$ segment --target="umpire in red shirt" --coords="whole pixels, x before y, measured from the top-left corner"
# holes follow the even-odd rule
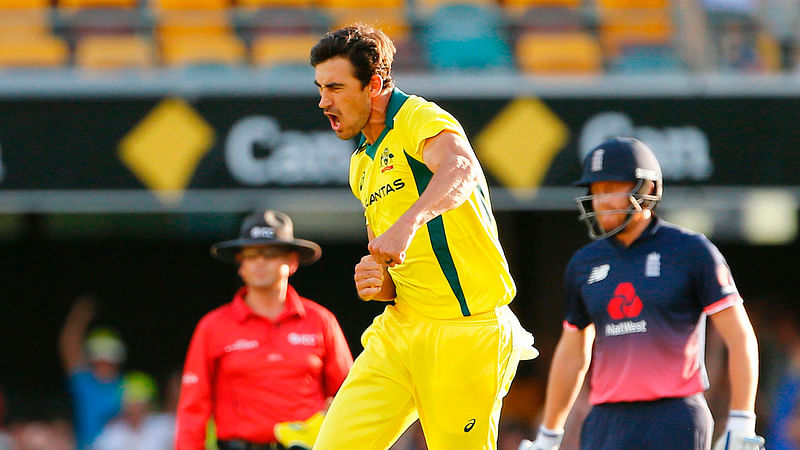
[[[244,285],[234,296],[233,301],[206,314],[197,325],[189,347],[184,369],[177,415],[176,448],[180,450],[199,450],[204,448],[207,422],[213,415],[220,450],[282,449],[274,430],[286,422],[315,420],[341,385],[352,363],[352,356],[339,324],[333,314],[321,305],[300,296],[287,281],[300,265],[313,263],[321,257],[320,246],[313,242],[294,238],[292,221],[287,214],[272,210],[248,216],[242,224],[239,238],[219,243],[211,247],[211,254],[222,261],[239,264],[238,272]]]

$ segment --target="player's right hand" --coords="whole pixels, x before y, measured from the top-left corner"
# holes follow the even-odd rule
[[[544,427],[540,427],[540,428],[535,441],[523,440],[520,444],[518,450],[558,450],[563,438],[563,430],[559,431],[550,430]]]
[[[384,266],[376,261],[373,255],[365,255],[355,267],[355,271],[354,278],[356,287],[359,297],[363,300],[371,300],[381,292],[384,276]]]

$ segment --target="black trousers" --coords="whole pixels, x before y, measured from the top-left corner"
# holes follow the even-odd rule
[[[595,405],[583,423],[581,434],[581,450],[710,450],[713,427],[713,420],[702,393],[683,398],[669,398],[652,401],[615,403]]]

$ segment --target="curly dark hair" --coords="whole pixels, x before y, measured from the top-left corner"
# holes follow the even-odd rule
[[[389,88],[393,86],[391,71],[396,48],[390,38],[380,30],[364,24],[358,23],[325,34],[311,50],[310,55],[310,63],[313,67],[334,57],[346,57],[354,67],[354,76],[362,83],[362,87],[366,86],[373,75],[377,74],[383,79],[383,88]]]

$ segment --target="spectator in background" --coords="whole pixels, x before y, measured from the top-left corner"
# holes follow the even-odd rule
[[[208,420],[213,415],[220,449],[276,449],[301,444],[300,448],[310,448],[316,438],[323,412],[345,378],[352,363],[352,356],[337,320],[326,308],[299,295],[288,281],[301,264],[311,264],[319,259],[322,250],[315,242],[294,238],[292,221],[288,215],[272,210],[248,216],[241,226],[239,238],[213,245],[212,254],[223,261],[238,264],[238,272],[245,286],[236,293],[232,301],[210,312],[199,322],[190,343],[183,374],[177,417],[176,448],[180,450],[199,450],[204,447]]]
[[[122,388],[120,368],[126,357],[125,345],[115,332],[107,328],[97,328],[85,335],[91,321],[96,315],[96,303],[90,296],[82,296],[73,305],[68,314],[60,336],[59,349],[62,363],[68,377],[68,384],[73,403],[73,419],[78,450],[88,448],[109,420],[115,417],[120,411]]]
[[[10,449],[17,450],[75,450],[75,445],[70,424],[66,421],[55,419],[57,420],[36,420],[21,422],[15,422],[11,427],[13,439]]]
[[[782,360],[775,365],[781,366],[778,380],[772,391],[772,397],[768,403],[771,407],[770,418],[767,426],[766,437],[770,450],[795,450],[800,449],[800,315],[798,311],[777,306],[777,311],[771,315],[770,328],[775,335],[778,346],[782,353]]]
[[[108,423],[92,445],[93,450],[168,450],[172,448],[175,422],[174,415],[169,413],[158,413],[157,408],[157,402],[158,398],[156,384],[152,377],[142,372],[135,371],[125,374],[123,381],[122,408],[121,414],[114,420]]]

